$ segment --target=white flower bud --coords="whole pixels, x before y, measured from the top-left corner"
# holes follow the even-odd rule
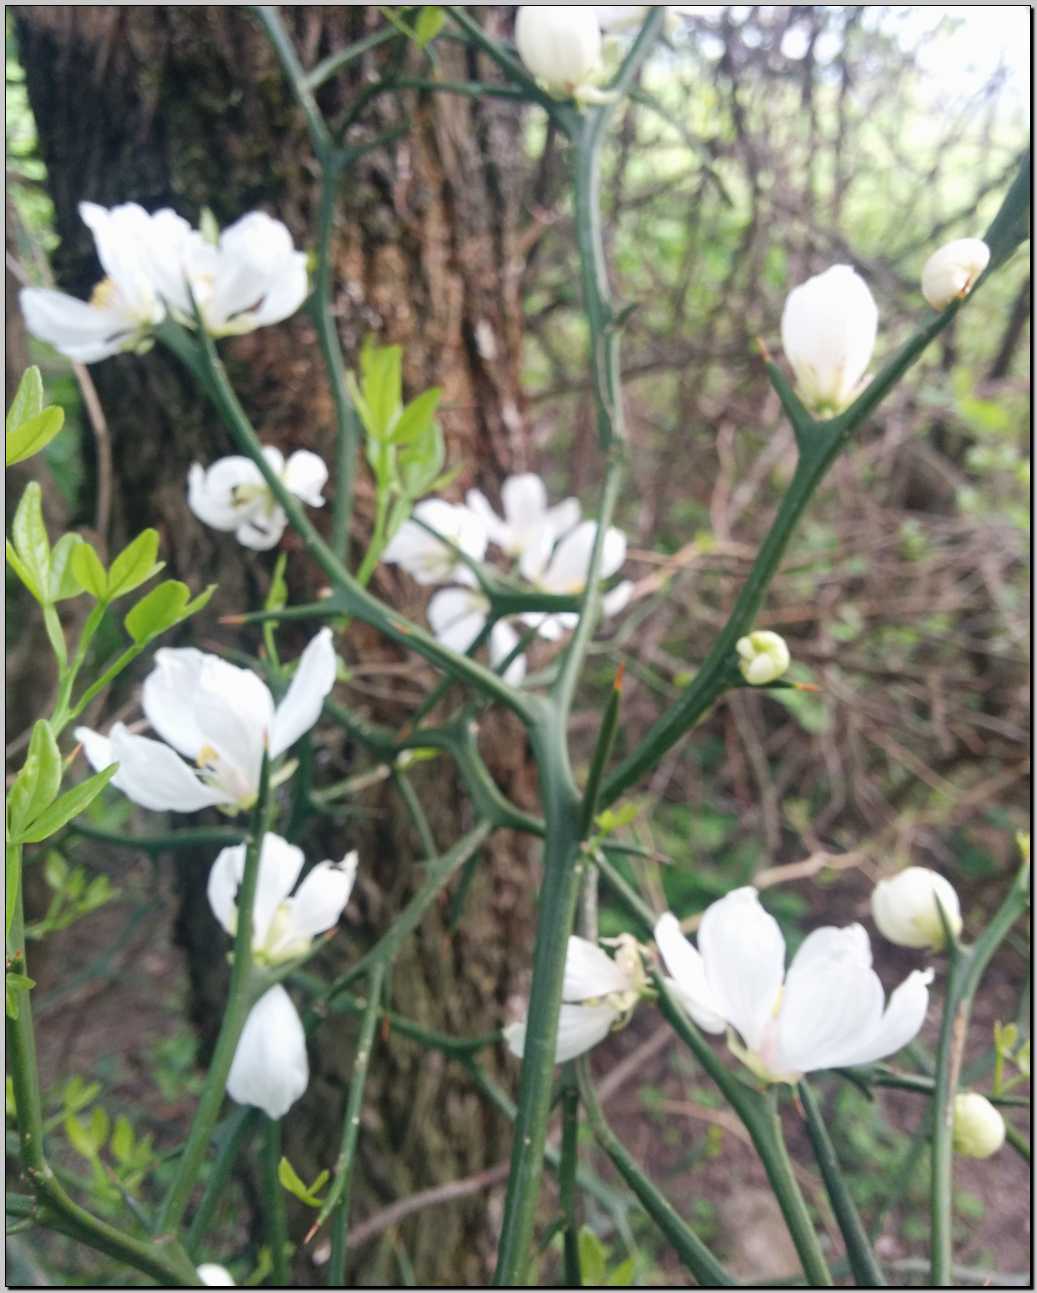
[[[946,942],[937,902],[938,898],[953,934],[958,935],[962,926],[959,899],[952,885],[938,873],[922,867],[909,867],[896,875],[877,884],[873,892],[871,903],[873,917],[880,932],[890,941],[901,946],[941,950]]]
[[[988,1158],[1001,1148],[1005,1138],[1005,1125],[1002,1116],[986,1097],[974,1092],[967,1092],[956,1095],[953,1111],[953,1149],[963,1156],[974,1158]]]
[[[967,238],[953,241],[943,246],[928,259],[923,269],[921,283],[923,295],[935,311],[944,310],[953,300],[966,296],[990,260],[990,249],[981,239]]]
[[[847,406],[857,394],[872,356],[877,334],[878,310],[868,287],[849,265],[837,265],[794,289],[787,298],[781,324],[783,349],[794,371],[800,396],[811,410],[833,416]]]
[[[519,7],[514,37],[521,57],[531,74],[552,93],[568,97],[591,79],[601,66],[602,39],[598,19],[592,6],[531,5]]]
[[[790,666],[790,652],[782,636],[770,631],[760,630],[740,639],[736,644],[736,650],[740,658],[739,667],[745,680],[753,686],[765,685],[781,677]]]

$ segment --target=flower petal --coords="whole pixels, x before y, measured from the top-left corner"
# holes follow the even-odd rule
[[[778,1073],[802,1073],[835,1066],[847,1062],[843,1057],[864,1038],[874,1033],[881,1019],[884,997],[881,983],[873,970],[846,956],[830,958],[819,952],[789,970],[778,1015],[776,1055],[768,1057]]]
[[[468,651],[481,633],[486,621],[488,605],[485,598],[471,589],[449,587],[436,592],[429,602],[426,614],[436,639],[462,654]]]
[[[270,758],[276,757],[290,747],[298,738],[315,724],[320,714],[324,700],[335,683],[336,664],[331,628],[323,628],[311,641],[302,654],[288,690],[276,711],[270,736]]]
[[[351,893],[356,876],[358,856],[353,850],[339,863],[328,861],[321,862],[309,872],[289,902],[292,919],[292,938],[310,939],[334,927],[338,922]]]
[[[776,921],[760,906],[756,890],[748,887],[733,891],[707,909],[703,916],[698,936],[698,947],[704,961],[708,983],[713,993],[718,1013],[736,1027],[749,1049],[758,1049],[766,1026],[773,1017],[782,984],[785,947],[783,937]]]
[[[842,1055],[829,1061],[829,1067],[835,1067],[869,1063],[894,1054],[911,1041],[921,1029],[928,1007],[928,987],[933,977],[932,970],[912,972],[892,994],[882,1018],[870,1036],[862,1036],[849,1046]]]
[[[229,1272],[223,1266],[213,1263],[202,1263],[196,1267],[198,1276],[204,1286],[217,1287],[235,1287],[235,1283]]]
[[[508,621],[502,620],[496,623],[491,631],[489,646],[489,654],[491,663],[495,668],[511,655],[520,642],[519,635]],[[504,672],[504,680],[511,685],[518,686],[525,677],[527,664],[525,654],[519,654],[512,661]]]
[[[697,1024],[708,1032],[719,1033],[725,1031],[726,1021],[707,979],[703,958],[682,932],[677,918],[667,911],[657,920],[654,936],[665,965],[673,977],[667,984],[675,989],[679,1000]]]
[[[227,1092],[238,1103],[258,1106],[272,1119],[280,1119],[307,1088],[309,1074],[304,1031],[295,1008],[283,987],[275,985],[254,1006],[245,1023],[228,1075]]]
[[[122,724],[115,724],[110,739],[111,758],[120,764],[119,771],[113,779],[113,784],[135,803],[154,811],[196,812],[205,807],[229,802],[228,796],[221,790],[207,786],[200,781],[192,769],[168,746],[158,741],[130,734]]]
[[[278,908],[288,897],[295,885],[304,863],[304,855],[301,849],[269,831],[264,837],[259,865],[253,915],[253,939],[255,947],[262,948],[267,941],[270,927]],[[244,856],[242,851],[242,866],[238,873],[239,884],[243,874]]]
[[[548,510],[546,515],[547,527],[550,532],[552,540],[557,540],[574,528],[580,521],[581,509],[579,501],[573,496]]]
[[[827,926],[818,928],[806,936],[790,963],[789,972],[807,970],[816,964],[834,961],[844,961],[869,970],[872,964],[870,941],[864,927],[856,923],[844,928]]]
[[[285,465],[282,478],[287,489],[311,506],[320,507],[324,505],[322,491],[328,479],[328,468],[322,459],[315,453],[305,450],[299,450],[292,454]]]
[[[557,593],[577,594],[583,590],[597,531],[597,521],[585,521],[575,527],[558,544],[540,581],[543,587]],[[622,531],[610,526],[604,537],[600,573],[601,580],[609,578],[619,570],[626,558],[626,538]]]
[[[140,324],[158,323],[163,318],[165,311],[156,293],[148,268],[149,250],[153,237],[151,218],[143,208],[133,202],[106,209],[94,203],[80,202],[78,212],[93,234],[99,260],[108,278],[116,285],[132,316]]]
[[[266,684],[254,673],[210,655],[205,657],[191,701],[197,726],[218,755],[217,776],[223,785],[233,786],[235,802],[242,802],[257,792],[263,753],[273,723],[273,701]]]
[[[237,895],[243,874],[246,849],[244,844],[227,847],[220,851],[210,870],[207,886],[207,895],[212,911],[225,931],[233,937],[236,933],[237,917]]]
[[[555,1054],[555,1063],[563,1063],[590,1049],[606,1037],[619,1016],[617,1011],[607,1005],[590,1006],[570,1003],[563,1003],[560,1009]],[[526,1020],[522,1020],[508,1026],[504,1031],[505,1040],[513,1055],[523,1057],[526,1032]]]
[[[256,464],[245,456],[233,455],[216,461],[206,471],[195,463],[190,470],[188,480],[188,505],[197,517],[206,524],[223,531],[234,530],[252,515],[261,511],[269,500],[269,491]]]
[[[19,301],[29,332],[53,346],[68,358],[85,363],[95,362],[120,352],[137,330],[134,322],[118,309],[99,308],[57,290],[38,288],[26,288],[20,294]]]
[[[468,491],[465,497],[465,503],[469,510],[479,518],[483,525],[490,541],[506,549],[510,539],[510,531],[508,526],[497,514],[481,491],[473,489]]]
[[[252,515],[235,530],[235,537],[244,547],[257,551],[267,551],[278,545],[287,523],[287,514],[276,504]]]
[[[532,524],[539,525],[543,523],[547,507],[546,489],[541,478],[534,473],[523,473],[507,477],[501,487],[501,499],[505,519],[511,530],[520,532]]]
[[[633,581],[623,580],[603,596],[601,605],[604,618],[611,618],[621,613],[631,601],[634,589]]]
[[[193,648],[172,649],[164,648],[156,652],[154,668],[145,680],[142,690],[142,705],[149,722],[158,735],[187,759],[196,759],[207,738],[198,726],[190,700],[200,683],[205,660],[212,658]]]
[[[562,995],[564,1002],[578,1002],[591,998],[602,997],[614,992],[627,992],[631,990],[631,983],[618,964],[602,949],[594,943],[571,934],[567,947]]]

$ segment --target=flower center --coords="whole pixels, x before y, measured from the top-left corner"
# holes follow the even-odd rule
[[[114,305],[118,294],[118,290],[114,282],[106,276],[96,284],[92,291],[90,298],[90,305],[98,309],[107,309]]]

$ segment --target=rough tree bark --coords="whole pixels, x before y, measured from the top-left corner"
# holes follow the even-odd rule
[[[54,266],[60,286],[83,297],[99,274],[76,203],[137,201],[151,210],[168,204],[192,219],[208,205],[222,225],[259,206],[287,222],[300,245],[313,244],[318,184],[304,123],[259,26],[245,10],[226,6],[32,7],[17,10],[18,35],[62,244]],[[357,130],[361,140],[407,112],[411,129],[393,145],[371,154],[343,187],[334,242],[337,320],[349,360],[366,334],[404,345],[407,389],[444,386],[443,421],[452,463],[463,465],[455,492],[524,465],[527,446],[519,373],[522,332],[520,123],[512,106],[411,93],[374,100]],[[111,429],[114,460],[112,548],[144,525],[158,525],[170,573],[197,585],[219,580],[213,612],[184,638],[203,645],[234,640],[215,616],[256,604],[266,586],[273,558],[244,553],[231,537],[206,530],[185,512],[184,485],[188,466],[229,452],[228,435],[164,353],[117,357],[93,369]],[[485,850],[465,899],[464,920],[451,930],[445,909],[432,912],[396,964],[391,995],[401,1012],[447,1031],[476,1032],[498,1025],[530,939],[530,853],[522,841],[498,835]],[[364,1149],[364,1179],[353,1217],[422,1188],[472,1174],[506,1157],[511,1134],[454,1068],[392,1037],[378,1047]],[[332,407],[312,326],[303,316],[223,345],[232,377],[265,442],[291,449],[306,446],[333,458]],[[305,841],[312,857],[360,849],[362,879],[328,963],[344,965],[377,936],[420,878],[418,845],[394,792],[383,788],[355,804],[346,824]],[[478,1196],[416,1217],[398,1232],[422,1283],[473,1283],[485,1277],[494,1242],[487,1197]],[[302,1168],[330,1166],[343,1081],[351,1060],[350,1026],[334,1022],[320,1033],[307,1100],[288,1119],[288,1151]],[[212,858],[203,856],[178,862],[184,881],[178,933],[188,953],[197,1022],[209,1043],[222,997],[224,950],[204,901],[204,879]],[[307,66],[382,22],[374,8],[304,6],[282,10]],[[484,739],[493,770],[509,795],[526,801],[530,774],[523,741],[501,720]],[[433,826],[440,847],[448,847],[466,823],[463,796],[438,761],[424,783],[434,789]],[[366,674],[342,699],[381,722],[400,725],[407,718],[399,681],[361,693]],[[321,89],[321,105],[332,116],[374,78],[381,50]],[[338,646],[350,664],[399,663],[401,656],[356,623]],[[315,750],[319,780],[347,775],[354,751],[335,736]],[[312,597],[317,583],[286,537],[292,599]],[[420,615],[413,585],[383,577],[382,591]],[[353,1274],[360,1283],[394,1274],[365,1249]],[[369,527],[369,502],[361,479],[353,539],[362,541]],[[420,695],[431,675],[416,663],[402,690]],[[448,46],[440,58],[464,76],[464,52]]]

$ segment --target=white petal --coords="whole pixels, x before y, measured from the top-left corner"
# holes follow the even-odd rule
[[[294,887],[304,863],[303,851],[276,834],[269,832],[264,836],[258,871],[256,893],[253,912],[253,932],[254,944],[258,949],[266,943],[271,923],[280,904],[286,900]],[[238,881],[243,874],[244,854],[242,850]]]
[[[502,620],[496,622],[491,632],[489,646],[490,661],[495,668],[511,655],[520,642],[519,635],[508,621]],[[519,654],[512,661],[503,674],[504,680],[511,685],[518,686],[525,677],[527,664],[525,654]]]
[[[85,727],[76,727],[73,734],[75,739],[83,748],[84,753],[91,767],[96,771],[100,771],[108,767],[116,761],[112,755],[110,739],[99,733]],[[117,785],[118,775],[117,773],[110,784],[116,784],[116,788],[123,788]]]
[[[469,510],[479,518],[482,523],[490,541],[504,548],[508,547],[510,540],[510,531],[508,526],[495,512],[482,492],[474,489],[467,492],[465,502]]]
[[[53,346],[68,358],[85,363],[95,362],[120,352],[137,332],[133,322],[121,311],[98,308],[64,293],[50,289],[28,288],[20,293],[20,304],[29,332]]]
[[[317,454],[304,450],[299,450],[292,454],[285,465],[282,478],[287,489],[311,506],[320,507],[324,504],[322,492],[328,478],[328,469],[325,463]]]
[[[252,460],[240,455],[232,455],[216,461],[205,471],[197,463],[192,467],[189,476],[188,503],[194,513],[204,522],[220,530],[234,530],[245,520],[268,505],[269,493],[258,467]]]
[[[631,990],[631,983],[620,967],[606,952],[595,944],[578,936],[570,935],[567,947],[562,999],[567,1002],[578,1002],[591,998],[605,996],[614,992],[627,992]]]
[[[611,618],[621,613],[630,602],[633,594],[634,586],[630,580],[623,580],[602,597],[602,613],[605,618]]]
[[[552,540],[557,540],[576,526],[580,520],[581,510],[579,502],[576,498],[570,497],[547,511],[547,527],[550,532]]]
[[[589,1006],[577,1004],[563,1003],[560,1009],[555,1054],[555,1063],[563,1063],[587,1051],[606,1037],[618,1017],[618,1012],[608,1005]],[[523,1020],[508,1026],[504,1031],[505,1040],[512,1053],[521,1058],[524,1050],[527,1021]]]
[[[712,1034],[725,1031],[726,1022],[717,1000],[707,980],[703,958],[682,933],[678,919],[671,913],[666,911],[657,921],[654,933],[656,942],[666,967],[673,977],[667,983],[675,989],[681,1003],[699,1026]]]
[[[156,652],[154,668],[142,686],[142,702],[144,711],[152,728],[181,754],[189,759],[196,759],[206,740],[196,721],[190,701],[199,685],[205,661],[211,657],[193,648],[174,649],[164,648]]]
[[[545,588],[560,594],[577,594],[583,591],[598,524],[592,520],[580,524],[561,540],[554,552],[547,568],[540,581]],[[616,573],[626,559],[626,539],[624,534],[611,526],[604,536],[600,575],[603,580]]]
[[[602,38],[593,6],[530,5],[518,7],[515,31],[515,39],[521,58],[533,76],[552,88],[568,93],[589,79],[600,65]]]
[[[789,970],[782,998],[777,1028],[777,1053],[771,1059],[779,1073],[801,1073],[834,1066],[847,1062],[843,1057],[862,1039],[874,1033],[881,1019],[884,996],[881,983],[874,971],[851,958],[828,959],[820,953],[808,957],[807,962]]]
[[[339,863],[325,861],[312,868],[289,903],[292,919],[292,938],[310,939],[334,927],[338,922],[351,893],[357,871],[357,854],[354,850]]]
[[[251,1010],[240,1037],[228,1077],[227,1092],[238,1103],[259,1106],[272,1120],[281,1118],[306,1089],[309,1074],[304,1032],[298,1015],[287,993],[279,984],[267,992]]]
[[[878,311],[868,287],[849,265],[837,265],[794,289],[788,296],[783,313],[781,327],[783,349],[795,372],[800,393],[809,406],[824,412],[838,411],[852,400],[869,364],[877,335]]]
[[[471,590],[451,587],[440,590],[430,599],[427,609],[428,620],[437,639],[454,650],[463,653],[468,651],[481,633],[486,621],[487,605],[486,600]]]
[[[303,652],[287,692],[277,709],[270,738],[270,758],[278,757],[317,722],[325,699],[335,683],[336,664],[331,628],[323,628],[311,641]]]
[[[227,847],[220,851],[210,870],[207,886],[207,895],[212,911],[225,931],[233,937],[236,932],[237,910],[237,895],[243,874],[246,849],[244,844]]]
[[[870,941],[864,928],[856,923],[847,927],[820,927],[806,936],[790,963],[789,972],[807,970],[817,963],[845,961],[865,969],[870,969],[872,964]]]
[[[766,1026],[773,1019],[783,979],[784,940],[776,921],[760,906],[755,889],[747,887],[734,891],[709,907],[703,916],[698,935],[698,947],[704,961],[707,979],[714,996],[718,1013],[735,1026],[750,1049],[758,1049]]]
[[[79,206],[80,216],[92,231],[101,264],[108,278],[116,285],[132,316],[142,325],[160,322],[165,312],[157,296],[148,267],[149,254],[152,237],[151,217],[136,203],[126,203],[107,210],[93,203],[83,202]]]
[[[116,724],[111,733],[111,755],[121,766],[113,781],[133,802],[154,811],[196,812],[205,807],[229,802],[227,795],[221,790],[204,785],[189,766],[167,745],[151,739],[130,734],[122,724]]]
[[[540,477],[533,473],[524,473],[508,477],[501,486],[501,497],[505,520],[515,531],[520,531],[532,524],[543,524],[547,506],[546,488]]]
[[[204,1286],[219,1287],[235,1287],[235,1283],[229,1272],[223,1266],[213,1263],[202,1263],[196,1267],[198,1276]]]
[[[235,537],[244,547],[257,551],[266,551],[278,545],[287,523],[287,515],[279,506],[274,505],[251,516],[235,530]]]
[[[236,800],[246,800],[257,792],[263,753],[273,720],[273,700],[264,682],[252,671],[234,666],[214,656],[205,656],[193,695],[186,700],[192,704],[197,725],[205,738],[205,743],[215,750],[220,760],[215,774],[226,786],[233,783]]]
[[[893,992],[880,1022],[870,1036],[860,1038],[839,1057],[828,1062],[830,1067],[870,1063],[894,1054],[914,1039],[922,1027],[928,1007],[928,986],[932,979],[932,971],[913,971],[904,982]]]
[[[216,274],[211,302],[206,309],[206,319],[217,333],[239,333],[280,321],[295,311],[306,297],[307,283],[304,254],[294,250],[290,233],[284,225],[261,212],[252,212],[241,218],[220,235]]]
[[[213,1263],[203,1263],[197,1266],[197,1274],[203,1285],[213,1287],[235,1287],[235,1283],[229,1272],[223,1266]]]

